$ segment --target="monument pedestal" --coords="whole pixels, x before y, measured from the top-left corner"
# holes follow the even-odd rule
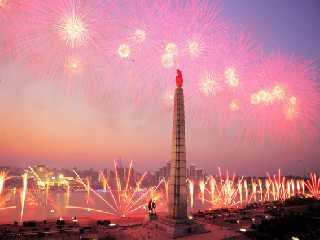
[[[157,214],[148,214],[145,218],[144,223],[147,223],[151,221],[158,220],[158,218]]]
[[[205,229],[203,225],[198,223],[193,220],[179,220],[173,219],[166,217],[162,217],[157,220],[147,222],[147,227],[158,230],[159,231],[168,236],[168,238],[177,238],[196,234],[200,234],[209,232],[209,231]]]

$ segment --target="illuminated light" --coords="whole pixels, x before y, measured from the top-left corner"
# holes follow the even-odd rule
[[[199,184],[200,191],[201,195],[201,200],[202,204],[204,204],[205,198],[205,182],[204,181],[200,181]]]
[[[172,55],[172,57],[177,55],[178,53],[177,45],[175,43],[169,42],[171,43],[167,43],[165,47],[165,51],[168,55]]]
[[[121,58],[128,58],[130,54],[130,47],[126,44],[120,44],[119,48],[118,49],[118,53]]]
[[[232,100],[230,103],[229,107],[231,111],[238,111],[240,107],[239,108],[239,104],[237,100]]]
[[[63,39],[66,41],[66,45],[71,47],[73,48],[82,45],[84,42],[88,37],[88,31],[79,17],[77,17],[73,12],[72,16],[66,18],[62,25],[58,25],[58,29],[59,29]]]
[[[268,105],[273,103],[276,101],[282,101],[285,97],[285,91],[279,85],[275,85],[272,90],[270,90],[262,89],[257,92],[252,94],[251,97],[251,104],[256,105],[262,103],[266,105]]]
[[[251,104],[256,105],[258,105],[260,103],[260,99],[259,95],[254,93],[254,94],[251,95]]]
[[[270,102],[272,98],[270,93],[264,90],[260,90],[258,93],[259,98],[263,103],[268,104],[269,102],[269,100]]]
[[[200,54],[200,46],[198,42],[196,41],[191,41],[189,42],[188,43],[188,50],[191,56],[196,57]]]
[[[77,69],[78,68],[78,64],[76,63],[72,63],[71,66],[72,69]]]
[[[245,232],[248,231],[244,228],[240,228],[239,231],[241,232]]]
[[[273,88],[272,93],[273,97],[277,99],[278,100],[283,100],[285,96],[285,91],[279,86],[277,85]]]
[[[297,101],[297,98],[294,96],[293,96],[289,98],[289,103],[292,105],[296,105]]]
[[[56,210],[52,209],[51,208],[50,213],[54,213],[55,211]]]
[[[27,173],[24,173],[22,176],[23,184],[23,188],[21,194],[21,206],[20,217],[20,221],[21,223],[23,218],[24,212],[25,203],[27,191],[28,177]]]
[[[294,240],[299,240],[299,238],[294,236],[292,236],[291,239]]]
[[[114,223],[110,223],[109,226],[112,227],[116,226],[116,224]]]
[[[200,83],[200,91],[204,93],[207,96],[211,95],[215,95],[221,88],[217,82],[216,82],[212,73],[206,73],[205,77],[204,77]]]
[[[140,29],[136,29],[134,34],[137,42],[144,42],[146,38],[146,32],[144,30]]]
[[[161,58],[161,62],[163,66],[163,67],[167,68],[171,68],[175,65],[174,60],[174,59],[173,55],[166,53],[164,53]]]
[[[61,173],[59,176],[60,179],[63,179],[64,177],[63,173],[62,175]]]
[[[4,189],[4,184],[7,177],[7,172],[3,171],[0,171],[0,196],[3,191]]]
[[[165,47],[165,51],[162,55],[161,58],[161,62],[163,66],[163,67],[168,68],[172,68],[175,64],[175,59],[174,59],[177,54],[178,53],[176,44],[171,42],[169,43],[167,43]]]
[[[229,87],[233,87],[233,88],[238,86],[239,84],[239,79],[236,74],[235,71],[235,69],[231,68],[227,68],[224,73],[225,77],[227,80],[226,82]]]
[[[188,215],[188,219],[191,220],[193,219],[193,216],[190,215],[189,217]]]
[[[7,0],[0,0],[0,7],[4,7],[6,4]]]
[[[189,185],[189,189],[190,201],[190,207],[193,208],[194,206],[194,197],[193,199],[194,193],[194,184],[192,180],[191,182],[190,178],[188,181]]]
[[[297,98],[295,96],[291,96],[288,101],[288,107],[286,113],[285,113],[287,118],[290,119],[294,119],[292,118],[296,117],[297,113],[296,106],[297,102]]]
[[[309,196],[310,196],[316,199],[320,200],[320,177],[317,176],[316,173],[310,173],[310,179],[307,180],[302,186],[306,185],[306,186],[310,193]],[[304,194],[304,189],[303,192]]]

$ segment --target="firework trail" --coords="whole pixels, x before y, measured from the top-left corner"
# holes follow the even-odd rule
[[[20,218],[20,222],[22,222],[24,212],[26,196],[27,192],[28,184],[28,175],[25,173],[22,177],[23,182],[23,186],[21,194],[21,209]]]
[[[141,185],[147,173],[146,171],[136,182],[134,189],[130,185],[133,177],[131,173],[132,169],[132,160],[130,163],[128,171],[126,174],[126,178],[122,179],[119,166],[118,166],[116,161],[114,161],[115,177],[116,180],[114,189],[110,186],[106,177],[100,171],[99,177],[102,182],[105,194],[110,196],[113,202],[107,201],[105,197],[90,187],[89,182],[85,183],[81,178],[78,173],[74,171],[75,175],[76,175],[79,182],[83,185],[87,192],[87,208],[79,206],[68,206],[68,208],[73,208],[86,209],[89,211],[99,211],[102,213],[107,213],[113,215],[123,216],[127,216],[140,209],[144,207],[151,196],[152,199],[157,199],[159,198],[158,194],[159,188],[164,181],[162,179],[157,185],[146,190],[141,190]],[[88,200],[90,191],[91,192],[106,204],[112,211],[112,212],[101,210],[93,209],[89,206],[89,202]]]
[[[4,184],[7,178],[7,172],[5,171],[0,171],[0,197],[4,189]]]
[[[306,186],[309,191],[311,196],[317,199],[320,199],[320,178],[318,177],[317,177],[316,173],[310,173],[310,179],[308,179],[305,183]]]

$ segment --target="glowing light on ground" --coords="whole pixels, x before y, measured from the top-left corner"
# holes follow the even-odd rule
[[[238,87],[239,83],[239,79],[236,73],[234,68],[227,68],[224,73],[226,80],[227,85],[232,88]]]
[[[135,36],[136,41],[140,43],[145,41],[146,37],[146,32],[144,30],[140,29],[136,29],[134,34]]]
[[[130,53],[130,49],[129,45],[125,44],[120,44],[120,46],[118,48],[118,53],[120,57],[125,59],[129,57]]]
[[[72,48],[83,45],[85,41],[88,37],[88,31],[80,18],[73,13],[71,16],[67,17],[66,18],[61,25],[58,25],[58,27],[59,31],[66,43],[66,45],[72,47]]]
[[[10,209],[16,209],[16,206],[10,206],[8,207],[0,207],[0,211],[2,211]]]

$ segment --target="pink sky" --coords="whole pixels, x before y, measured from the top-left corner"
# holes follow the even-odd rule
[[[293,57],[290,50],[271,52],[269,42],[262,42],[262,36],[253,34],[264,34],[258,20],[255,28],[261,31],[252,31],[252,24],[239,30],[237,26],[248,24],[248,19],[237,16],[227,2],[223,15],[214,20],[205,18],[204,22],[200,21],[203,12],[197,4],[186,7],[171,8],[159,2],[160,14],[151,6],[132,3],[121,7],[116,4],[94,11],[96,2],[78,6],[77,11],[88,14],[83,20],[87,22],[89,38],[84,46],[69,48],[52,27],[60,13],[54,11],[46,13],[51,6],[50,2],[37,5],[35,1],[30,1],[29,5],[15,5],[0,11],[2,19],[8,24],[0,24],[0,39],[5,47],[0,48],[0,78],[0,165],[21,166],[44,164],[55,167],[110,168],[114,159],[121,157],[126,162],[133,160],[135,169],[144,170],[155,170],[170,160],[172,112],[170,95],[175,89],[175,68],[180,67],[184,73],[186,108],[187,160],[189,164],[193,163],[209,172],[217,173],[217,166],[239,174],[264,175],[266,171],[275,172],[279,167],[287,174],[304,174],[310,171],[319,171],[319,109],[318,68],[303,57]],[[292,120],[287,120],[283,114],[288,100],[268,106],[253,106],[250,102],[251,94],[262,89],[271,89],[277,84],[283,86],[289,96],[295,96],[298,100],[298,115]],[[173,67],[164,67],[161,56],[168,42],[174,42],[178,46]],[[224,71],[229,67],[234,68],[240,80],[239,88],[231,89],[226,85]],[[211,72],[219,87],[207,94],[202,89],[203,78]],[[189,56],[184,46],[194,38],[202,44],[203,50],[196,56]],[[135,43],[131,35],[136,25],[147,30],[146,40],[142,43]],[[118,56],[117,47],[125,42],[132,48],[127,60]],[[230,111],[229,105],[232,100],[239,104],[239,111]],[[78,62],[77,70],[68,69],[69,63]],[[70,10],[62,4],[57,4],[57,9]],[[209,15],[213,16],[217,12],[213,9]],[[131,9],[135,14],[124,14]],[[139,12],[147,10],[147,15]],[[237,19],[237,23],[232,23],[232,19]]]

